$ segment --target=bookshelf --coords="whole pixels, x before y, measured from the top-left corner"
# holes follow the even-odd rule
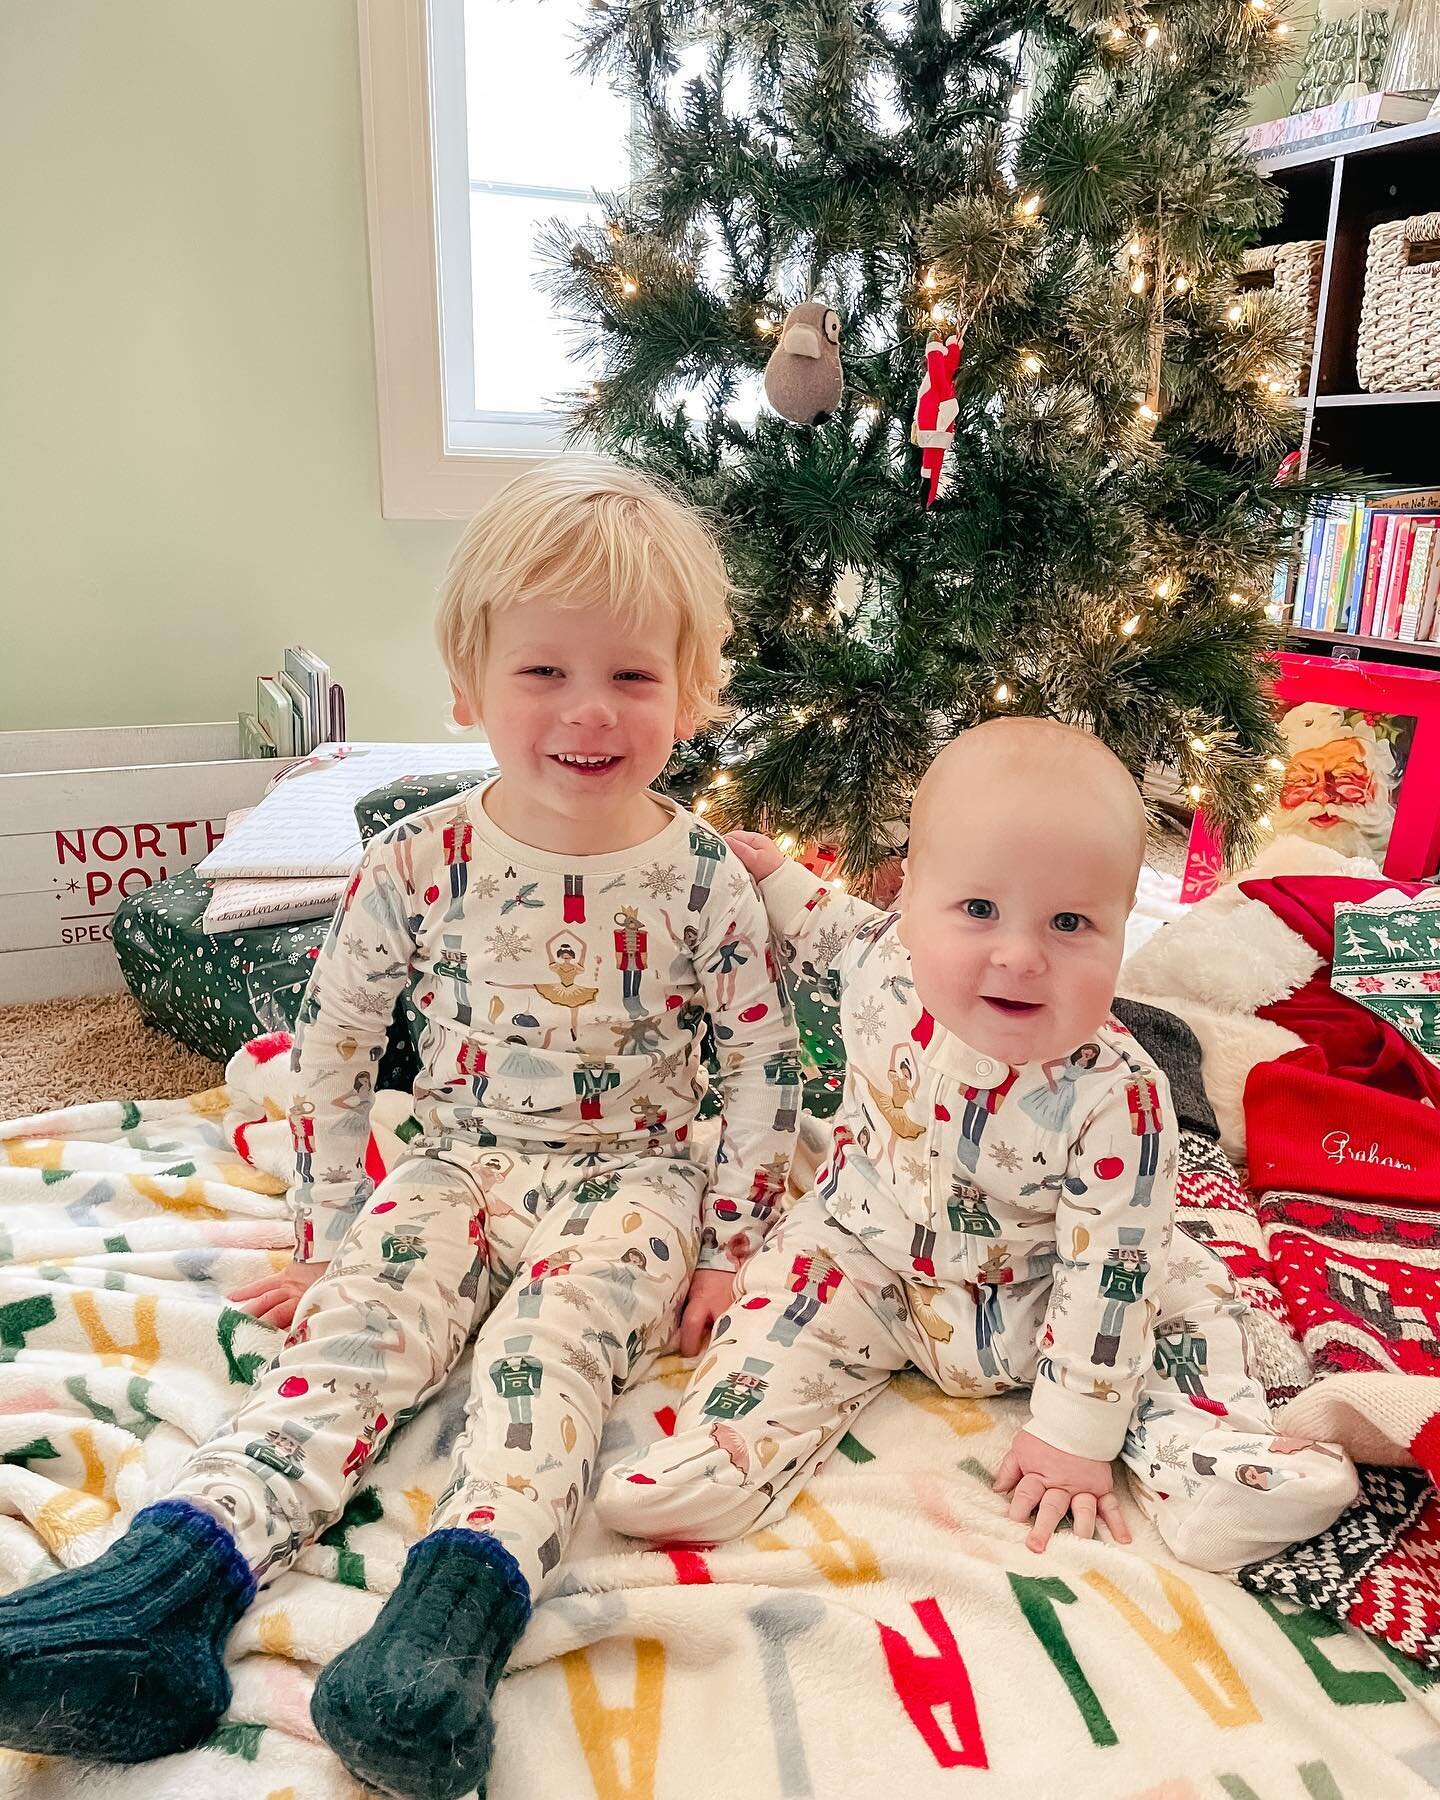
[[[1304,413],[1302,458],[1340,466],[1400,487],[1440,485],[1440,391],[1371,394],[1358,389],[1356,348],[1369,233],[1378,224],[1440,209],[1440,120],[1427,119],[1331,144],[1298,148],[1258,161],[1283,194],[1284,212],[1263,242],[1313,238],[1325,240],[1315,339],[1307,391],[1297,400]],[[1376,659],[1440,669],[1440,644],[1408,643],[1286,625],[1295,647],[1332,655],[1359,650]]]

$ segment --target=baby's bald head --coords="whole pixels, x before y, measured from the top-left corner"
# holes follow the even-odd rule
[[[1011,823],[1018,818],[1032,827],[1036,853],[1047,854],[1045,822],[1058,811],[1070,823],[1082,819],[1095,830],[1095,842],[1113,851],[1117,876],[1132,897],[1145,850],[1147,829],[1144,809],[1134,780],[1113,752],[1092,733],[1051,719],[1016,716],[994,719],[960,733],[936,756],[916,790],[911,810],[907,875],[912,875],[929,850],[982,825],[982,817],[999,813]]]
[[[901,928],[921,1001],[936,1019],[967,1042],[1014,1065],[1083,1051],[1109,1011],[1145,844],[1145,815],[1135,782],[1112,752],[1092,734],[1049,720],[1013,717],[992,721],[961,734],[936,757],[917,790],[912,810]]]

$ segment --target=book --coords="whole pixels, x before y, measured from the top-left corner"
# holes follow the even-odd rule
[[[1326,630],[1325,613],[1330,581],[1333,570],[1339,527],[1338,517],[1329,514],[1324,523],[1320,559],[1315,588],[1312,594],[1307,622],[1312,629]]]
[[[1311,542],[1316,533],[1317,519],[1312,513],[1306,517],[1296,563],[1296,577],[1291,616],[1292,625],[1303,625],[1304,600],[1309,578]]]
[[[1416,520],[1407,516],[1399,520],[1395,551],[1389,575],[1380,630],[1377,635],[1393,639],[1397,633],[1400,610],[1407,581]]]
[[[1353,525],[1353,515],[1343,514],[1338,518],[1334,552],[1324,604],[1324,629],[1334,632],[1340,630],[1339,613],[1342,595],[1345,589],[1350,560]]]
[[[1385,563],[1385,551],[1392,524],[1391,515],[1380,513],[1374,516],[1358,625],[1358,635],[1371,636],[1380,572]]]
[[[1310,625],[1314,590],[1317,582],[1323,541],[1325,521],[1324,515],[1313,515],[1309,522],[1312,528],[1303,583],[1299,601],[1300,609],[1298,621],[1302,626]]]
[[[1346,597],[1339,629],[1343,632],[1356,633],[1365,578],[1369,542],[1375,515],[1362,503],[1356,503],[1352,536],[1353,550]]]
[[[329,726],[329,702],[330,674],[328,665],[302,646],[290,646],[283,653],[282,674],[292,680],[303,695],[308,739],[307,750],[313,748],[325,736]]]
[[[242,758],[274,758],[277,754],[276,749],[254,714],[242,711],[237,718],[239,751]]]
[[[397,743],[321,744],[313,755],[283,771],[249,815],[195,866],[198,876],[213,881],[254,877],[349,877],[361,860],[362,846],[353,807],[360,797],[406,776],[493,771],[494,763],[487,742],[476,739],[433,743]],[[423,810],[423,798],[417,794],[416,812]]]
[[[1423,119],[1429,111],[1431,96],[1395,91],[1372,92],[1250,127],[1239,136],[1242,149],[1260,160],[1303,146],[1316,146]]]
[[[1440,528],[1437,528],[1432,544],[1427,577],[1421,599],[1421,608],[1417,631],[1417,641],[1424,642],[1432,641],[1437,607],[1437,600],[1440,596]]]
[[[306,693],[294,679],[282,669],[274,679],[289,697],[294,709],[296,722],[295,753],[299,755],[308,755],[314,748],[317,740],[312,734],[313,729],[311,711]]]
[[[1417,525],[1414,533],[1411,559],[1397,627],[1398,641],[1413,642],[1417,639],[1422,603],[1428,577],[1435,535],[1435,524]]]
[[[297,734],[300,723],[288,694],[273,677],[261,676],[257,678],[257,694],[256,717],[264,733],[273,745],[278,756],[289,757],[298,754]]]

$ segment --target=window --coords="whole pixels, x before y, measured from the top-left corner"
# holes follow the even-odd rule
[[[553,0],[540,7],[517,0],[430,0],[432,88],[443,351],[448,445],[456,449],[545,449],[559,446],[564,426],[554,402],[586,379],[584,369],[567,355],[569,335],[536,285],[535,237],[546,220],[557,216],[578,225],[597,211],[595,193],[620,189],[630,180],[630,105],[601,82],[593,82],[572,67],[579,21],[592,11],[585,0]]]
[[[536,230],[551,216],[580,221],[596,209],[595,193],[623,187],[629,178],[629,103],[572,67],[578,24],[591,12],[586,0],[358,0],[384,514],[392,518],[468,517],[496,485],[564,443],[563,394],[585,382],[585,369],[568,355],[572,338],[534,282]]]

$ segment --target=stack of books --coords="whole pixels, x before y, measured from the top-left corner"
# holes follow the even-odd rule
[[[285,649],[281,670],[274,676],[258,676],[255,711],[238,714],[241,754],[248,757],[291,757],[307,755],[323,742],[340,742],[346,735],[344,687],[332,680],[328,665],[305,648],[298,646]]]
[[[1440,487],[1386,493],[1311,517],[1306,523],[1297,564],[1290,620],[1293,626],[1397,642],[1440,642],[1437,595],[1440,591]]]

